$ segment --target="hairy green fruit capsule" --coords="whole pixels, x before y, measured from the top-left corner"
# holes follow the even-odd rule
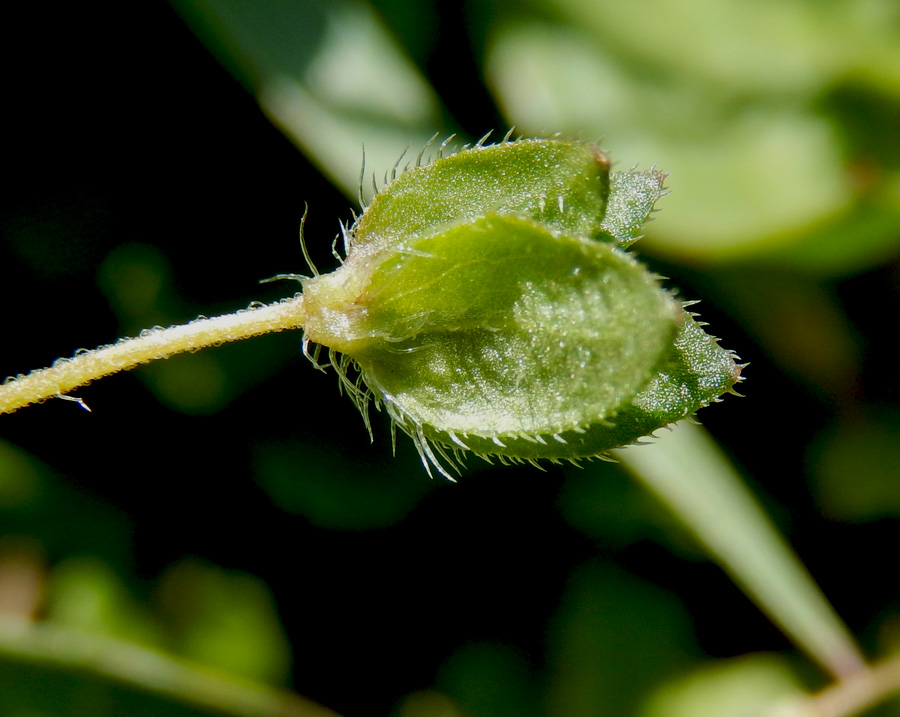
[[[651,273],[622,249],[633,242],[661,192],[663,175],[655,171],[611,174],[607,156],[592,144],[555,140],[527,140],[475,147],[405,172],[381,190],[347,233],[348,256],[334,273],[304,280],[305,340],[326,346],[361,408],[371,399],[384,406],[396,425],[412,436],[427,466],[453,462],[446,449],[519,460],[586,458],[631,442],[668,423],[685,417],[731,388],[739,373],[732,357],[714,342]],[[350,362],[356,367],[359,384],[347,377]]]

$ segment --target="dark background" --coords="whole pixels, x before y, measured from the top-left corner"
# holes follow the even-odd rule
[[[74,555],[97,556],[112,567],[137,600],[152,603],[160,574],[186,556],[258,577],[269,587],[293,653],[293,687],[346,715],[389,714],[403,695],[437,685],[465,702],[465,692],[441,666],[453,652],[481,643],[509,645],[533,677],[549,667],[547,630],[574,571],[588,564],[613,585],[634,580],[675,596],[689,617],[694,641],[682,648],[687,660],[791,649],[785,640],[715,567],[703,561],[654,511],[614,466],[600,465],[581,475],[571,469],[490,468],[473,459],[459,484],[428,479],[404,436],[393,459],[386,420],[377,414],[372,445],[351,402],[338,394],[336,376],[315,371],[300,354],[300,335],[277,335],[214,350],[230,398],[186,411],[157,399],[141,372],[110,378],[77,392],[94,412],[57,400],[0,419],[2,437],[40,461],[61,492],[45,494],[31,511],[3,510],[0,535],[34,537],[47,570]],[[146,325],[176,323],[291,294],[295,285],[256,283],[279,272],[304,272],[297,232],[305,201],[311,207],[305,233],[319,266],[331,266],[329,243],[353,206],[265,118],[251,95],[224,70],[164,2],[22,5],[4,20],[4,186],[0,211],[0,298],[3,308],[0,375],[18,374],[140,329],[118,319],[101,277],[104,264],[121,245],[155,248],[164,287]],[[895,582],[898,522],[889,517],[853,524],[823,517],[806,483],[808,446],[842,413],[897,406],[898,384],[893,365],[898,276],[896,260],[828,285],[856,339],[850,383],[829,394],[777,364],[743,323],[713,305],[728,277],[655,262],[648,260],[689,298],[706,298],[701,311],[723,343],[750,362],[744,392],[704,411],[704,423],[752,479],[839,611],[870,649],[876,645],[876,625],[898,607]],[[454,121],[474,137],[502,122],[468,49],[458,36],[419,58]],[[571,490],[598,490],[606,527],[590,535],[573,527],[557,507]],[[625,599],[610,597],[607,608],[622,642],[648,628],[646,613],[632,614]],[[292,507],[290,479],[301,485],[311,474],[322,491],[320,519]],[[257,474],[270,458],[289,488],[266,489]],[[451,79],[441,51],[468,59]],[[675,659],[661,658],[642,680],[664,673]],[[450,3],[436,3],[437,12],[449,23],[456,16]],[[618,656],[626,663],[641,649],[630,645]]]

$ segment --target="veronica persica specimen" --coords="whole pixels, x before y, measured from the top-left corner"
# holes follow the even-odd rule
[[[555,139],[530,139],[473,147],[403,172],[381,189],[344,235],[346,258],[334,272],[302,279],[302,292],[277,304],[143,334],[11,380],[0,388],[0,412],[67,392],[97,377],[178,352],[271,331],[302,329],[304,347],[323,346],[368,422],[368,403],[385,408],[395,425],[412,437],[426,466],[444,473],[465,452],[512,461],[575,460],[597,456],[687,416],[731,389],[740,376],[734,356],[706,334],[672,294],[628,252],[662,192],[663,174],[656,171],[611,173],[608,157],[593,144]]]

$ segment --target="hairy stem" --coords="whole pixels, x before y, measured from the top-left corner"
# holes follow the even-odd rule
[[[231,717],[340,717],[336,713],[312,701],[291,692],[220,675],[196,665],[132,643],[54,626],[49,623],[30,623],[17,619],[0,616],[0,656],[21,663],[36,663],[41,666],[55,666],[61,669],[91,674],[153,694]]]
[[[77,354],[71,359],[59,359],[51,367],[10,379],[0,386],[0,413],[10,413],[22,407],[66,394],[97,379],[156,360],[225,343],[283,330],[302,328],[306,315],[302,295],[298,294],[292,298],[212,318],[201,318],[184,325],[146,330],[137,337],[124,339],[113,344]]]

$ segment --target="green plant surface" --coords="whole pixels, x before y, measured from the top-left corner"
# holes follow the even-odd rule
[[[635,396],[620,408],[617,425],[641,433],[714,399],[733,361],[713,343],[694,310],[748,363],[741,392],[698,415],[795,549],[876,667],[829,684],[705,557],[699,540],[620,464],[502,466],[467,460],[456,483],[427,479],[411,442],[400,436],[392,459],[389,419],[372,411],[367,427],[334,378],[311,372],[295,330],[154,363],[76,391],[93,412],[56,399],[0,419],[0,642],[0,714],[180,715],[238,713],[242,704],[280,715],[286,687],[344,715],[444,716],[654,714],[896,715],[897,590],[895,582],[898,386],[891,321],[897,310],[900,27],[894,0],[843,2],[551,2],[313,2],[211,0],[136,5],[24,5],[8,15],[5,166],[9,187],[0,206],[1,375],[12,375],[116,338],[282,298],[294,285],[257,280],[305,269],[295,238],[305,203],[307,250],[324,275],[340,264],[328,251],[358,194],[365,206],[396,172],[402,179],[432,135],[451,136],[445,155],[487,133],[575,138],[609,149],[611,195],[597,238],[616,237],[619,253],[640,235],[640,260],[677,303],[703,300],[683,313],[679,331],[697,333],[643,389],[673,413],[642,418]],[[634,181],[630,217],[615,200],[622,180]],[[730,509],[715,516],[726,537],[742,537]],[[188,696],[198,686],[211,687],[219,706]],[[165,668],[136,680],[138,665]],[[648,443],[678,438],[662,429]]]
[[[412,438],[427,470],[450,476],[440,459],[456,468],[451,452],[522,461],[594,458],[687,416],[729,390],[741,377],[734,355],[719,348],[653,275],[619,247],[631,244],[661,192],[662,173],[634,173],[611,180],[607,155],[593,144],[557,139],[505,140],[493,145],[478,144],[422,163],[424,147],[412,169],[392,176],[352,225],[342,227],[346,254],[339,268],[328,274],[300,278],[302,292],[274,303],[164,329],[157,327],[7,381],[0,388],[0,412],[6,413],[59,395],[89,406],[68,393],[97,379],[188,351],[281,331],[302,329],[305,354],[314,343],[314,364],[322,346],[369,427],[368,402],[385,407],[393,423]]]

